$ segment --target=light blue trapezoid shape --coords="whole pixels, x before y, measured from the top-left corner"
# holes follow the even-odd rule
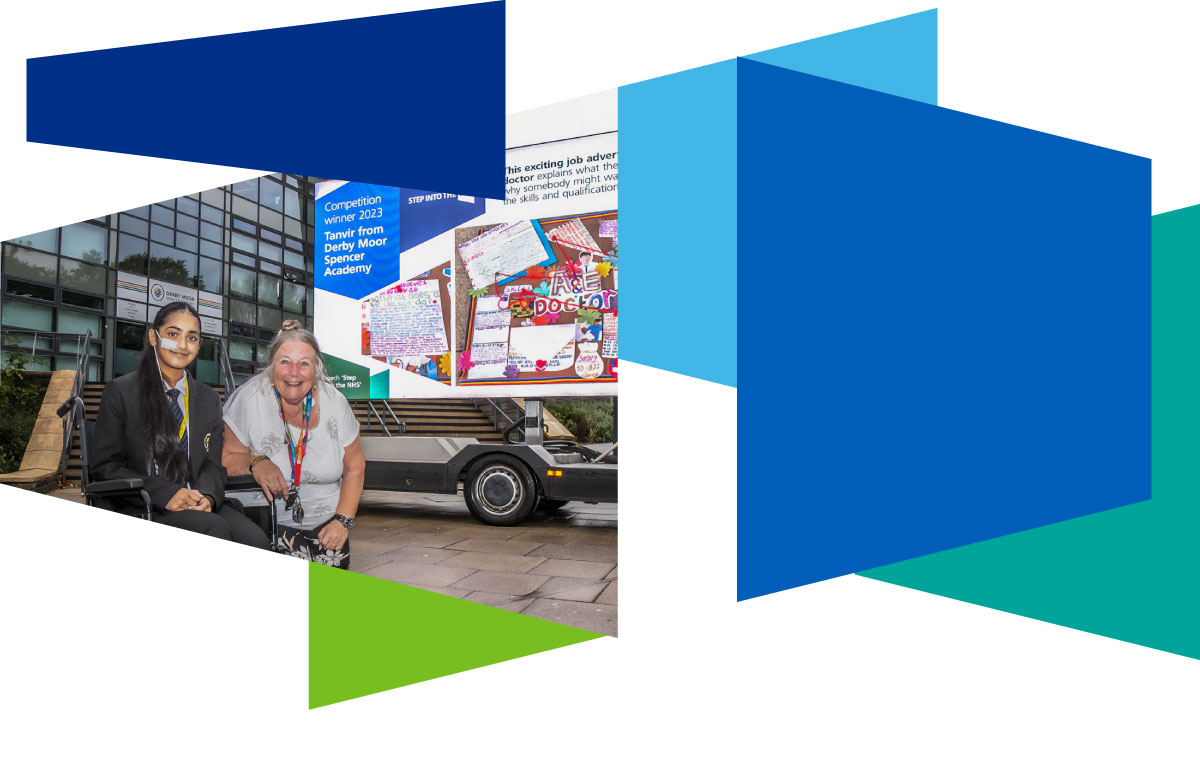
[[[937,104],[937,13],[934,9],[753,54],[745,58],[930,104]]]
[[[619,94],[621,179],[620,216],[624,246],[617,262],[626,286],[622,292],[622,359],[724,385],[738,386],[737,341],[742,308],[738,307],[739,147],[737,61],[729,60],[620,87]],[[927,103],[937,104],[937,13],[931,10],[747,56],[755,61]],[[702,317],[706,347],[713,353],[700,356],[686,339]],[[703,292],[688,288],[699,274],[712,279]]]
[[[622,87],[618,90],[620,173],[620,220],[622,243],[618,263],[622,281],[621,324],[626,331],[620,343],[621,359],[729,386],[737,386],[737,79],[736,61],[730,60]],[[705,347],[715,352],[699,356],[688,339],[699,324],[704,325]],[[703,293],[693,287],[700,276],[712,280]]]

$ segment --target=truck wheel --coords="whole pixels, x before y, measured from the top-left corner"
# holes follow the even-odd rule
[[[526,466],[518,460],[502,456],[482,460],[469,471],[464,484],[464,494],[467,505],[473,517],[485,524],[501,526],[515,526],[525,521],[532,514],[537,502],[537,492],[532,476]]]

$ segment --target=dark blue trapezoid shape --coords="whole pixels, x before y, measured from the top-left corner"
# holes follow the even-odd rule
[[[27,60],[28,141],[241,167],[279,170],[321,177],[503,198],[505,134],[504,5],[501,1],[39,58]],[[127,99],[114,101],[114,88]]]
[[[1144,500],[1150,497],[1150,163],[1146,159],[742,59],[738,62],[738,345],[739,425],[738,596],[744,599]]]

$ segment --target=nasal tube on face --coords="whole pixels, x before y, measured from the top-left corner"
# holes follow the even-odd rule
[[[178,344],[176,341],[163,337],[156,329],[155,333],[158,338],[161,347],[166,350],[173,351],[178,348]]]

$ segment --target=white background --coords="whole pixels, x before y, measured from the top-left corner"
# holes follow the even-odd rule
[[[0,488],[0,511],[9,538],[0,566],[4,589],[1,737],[13,764],[231,764],[301,762],[504,765],[728,764],[895,765],[1195,765],[1200,664],[1192,660],[852,576],[739,604],[734,601],[736,391],[625,362],[622,369],[621,635],[309,712],[305,710],[305,584],[302,564]],[[1155,213],[1200,202],[1195,97],[1200,19],[1188,3],[1063,3],[970,0],[944,3],[940,11],[940,102],[947,106],[1153,158]],[[24,57],[401,10],[406,3],[210,2],[202,3],[11,3],[0,12],[6,43],[0,50],[0,142],[6,176],[0,192],[0,239],[242,179],[250,172],[22,144]],[[509,111],[590,92],[929,8],[909,1],[802,5],[750,0],[722,3],[509,1]],[[747,468],[763,482],[782,482],[777,464]],[[297,75],[296,51],[289,53],[278,76]]]

